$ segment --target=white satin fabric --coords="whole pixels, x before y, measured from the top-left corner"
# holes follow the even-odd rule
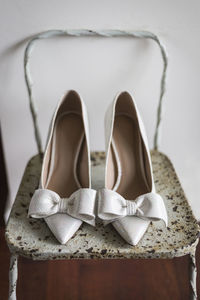
[[[89,127],[86,107],[82,99],[75,91],[70,90],[65,93],[58,103],[54,113],[49,127],[49,131],[43,160],[39,189],[34,194],[30,204],[29,215],[36,218],[40,217],[44,219],[50,229],[58,241],[62,244],[66,244],[69,239],[74,235],[84,221],[94,226],[94,198],[95,191],[91,189],[91,170],[90,155],[89,132]],[[80,102],[82,114],[82,118],[84,127],[84,132],[86,140],[88,159],[88,170],[89,182],[88,189],[80,189],[74,192],[69,198],[72,200],[72,196],[76,195],[74,202],[75,205],[73,210],[69,205],[70,200],[60,198],[54,191],[47,191],[44,180],[45,168],[45,161],[48,155],[48,150],[51,145],[56,120],[59,109],[64,102],[64,101],[68,101],[68,93],[75,92]],[[82,200],[85,204],[81,203]]]
[[[155,193],[147,193],[143,195],[138,196],[135,200],[127,200],[118,193],[108,189],[103,189],[99,191],[98,200],[98,215],[101,220],[103,220],[104,225],[108,225],[107,224],[122,218],[126,216],[136,216],[142,219],[151,220],[163,220],[167,226],[168,220],[165,207],[164,202],[162,198],[159,194]]]
[[[96,191],[92,189],[86,188],[82,188],[73,193],[69,198],[61,198],[56,192],[46,189],[40,189],[36,190],[32,198],[30,203],[28,215],[34,218],[45,218],[58,213],[66,214],[70,216],[85,222],[95,227],[95,211]]]
[[[137,245],[147,230],[151,220],[157,220],[162,219],[167,226],[168,219],[166,209],[163,201],[160,195],[157,194],[155,188],[151,159],[145,127],[136,104],[130,94],[131,99],[136,112],[136,119],[138,120],[139,130],[147,154],[150,170],[151,187],[148,194],[140,196],[136,199],[125,200],[121,195],[113,193],[117,190],[117,186],[114,186],[112,196],[107,189],[107,176],[109,176],[108,159],[111,146],[113,142],[113,131],[115,116],[115,111],[116,105],[120,96],[123,92],[122,93],[118,93],[114,100],[109,107],[106,113],[105,120],[105,134],[106,152],[105,181],[104,188],[99,194],[99,207],[98,216],[103,219],[104,224],[111,223],[121,236],[131,245]],[[120,162],[116,154],[117,165],[120,166]],[[122,203],[129,208],[125,208],[121,206]],[[133,205],[131,200],[136,200]],[[140,205],[142,202],[142,210]],[[149,209],[146,209],[148,205]],[[130,209],[131,213],[128,213]]]

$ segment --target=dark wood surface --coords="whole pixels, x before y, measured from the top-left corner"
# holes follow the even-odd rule
[[[0,129],[0,226],[3,226],[4,224],[4,213],[8,196],[8,184],[6,170],[4,154],[3,147],[1,132],[1,127]]]
[[[189,300],[189,271],[188,273],[189,262],[188,257],[182,257],[171,260],[92,260],[53,261],[43,262],[35,262],[24,258],[20,258],[19,263],[19,276],[17,290],[18,300],[104,300],[127,300],[131,299],[142,300]],[[4,228],[2,226],[0,232],[0,300],[6,300],[8,296],[8,286],[9,252],[4,237]],[[200,261],[200,247],[197,248],[198,265]],[[200,285],[198,285],[198,292],[200,292]]]

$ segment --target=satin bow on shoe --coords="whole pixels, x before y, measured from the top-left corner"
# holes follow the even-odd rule
[[[58,213],[68,214],[70,216],[85,222],[95,227],[95,211],[96,191],[92,189],[86,188],[81,188],[75,192],[68,198],[61,198],[56,192],[46,189],[40,189],[36,190],[31,200],[29,208],[28,216],[35,218],[45,218]]]
[[[98,217],[103,220],[104,225],[108,225],[107,224],[122,218],[126,216],[135,216],[143,219],[154,220],[163,220],[167,226],[168,219],[163,199],[159,194],[151,192],[152,193],[147,193],[137,197],[134,201],[130,200],[127,200],[117,193],[112,190],[106,189],[101,189],[98,194]]]

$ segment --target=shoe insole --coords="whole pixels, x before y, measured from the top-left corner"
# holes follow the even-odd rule
[[[60,197],[68,197],[76,190],[81,187],[88,187],[89,182],[88,173],[88,165],[87,146],[84,134],[83,122],[81,116],[75,113],[67,113],[59,117],[56,123],[53,135],[51,151],[50,172],[48,181],[46,189],[47,188],[54,191],[60,195]]]
[[[120,168],[121,168],[120,173],[119,183],[116,189],[117,192],[127,199],[134,200],[138,196],[145,193],[149,192],[148,184],[147,184],[143,153],[143,145],[136,121],[126,115],[116,115],[114,124],[113,135],[113,140],[115,147],[111,147],[109,162],[109,170],[112,164],[112,172],[114,171],[115,175],[108,174],[108,176],[111,175],[109,182],[110,188],[112,189],[116,183],[117,178],[119,170],[118,170],[115,153],[117,152],[117,156],[119,160]]]

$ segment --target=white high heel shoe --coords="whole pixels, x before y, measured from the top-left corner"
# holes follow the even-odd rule
[[[71,238],[81,225],[83,221],[91,225],[95,226],[95,207],[96,191],[91,189],[91,180],[90,157],[89,138],[87,114],[84,103],[77,93],[71,90],[65,94],[59,103],[56,109],[50,126],[48,139],[43,161],[41,174],[40,185],[39,189],[35,191],[30,203],[28,215],[34,218],[44,218],[47,224],[59,242],[64,244]]]
[[[136,245],[140,240],[146,231],[149,225],[151,220],[163,220],[167,226],[168,219],[166,209],[162,197],[155,192],[151,161],[147,140],[143,123],[136,106],[130,94],[126,92],[122,92],[117,96],[107,112],[105,122],[106,152],[105,188],[99,191],[98,196],[98,217],[103,220],[104,225],[111,223],[123,238],[132,245]]]

